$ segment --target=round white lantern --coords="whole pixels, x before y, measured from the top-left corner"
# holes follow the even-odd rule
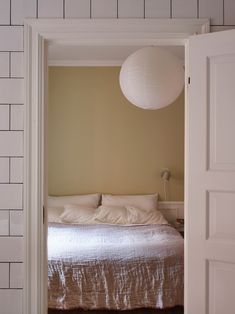
[[[178,58],[166,49],[155,47],[145,47],[131,54],[124,62],[121,68],[119,80],[121,89],[124,95],[130,102],[138,107],[145,109],[158,109],[170,105],[178,97],[182,90],[184,85],[184,70],[182,64]]]

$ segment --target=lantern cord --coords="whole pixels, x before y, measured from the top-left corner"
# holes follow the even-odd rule
[[[167,193],[166,188],[167,180],[163,180],[164,186],[164,196],[165,202],[167,199]]]

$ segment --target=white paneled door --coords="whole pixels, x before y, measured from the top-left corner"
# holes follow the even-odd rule
[[[190,84],[188,88],[188,105],[186,109],[187,121],[186,157],[187,155],[186,170],[187,175],[186,202],[187,209],[186,217],[187,221],[186,244],[186,281],[185,294],[186,298],[185,313],[190,314],[210,314],[235,313],[235,297],[234,293],[235,273],[235,29],[211,34],[191,36],[189,40],[189,68]]]

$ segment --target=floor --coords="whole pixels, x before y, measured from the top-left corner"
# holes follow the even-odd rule
[[[55,310],[48,310],[48,314],[95,314],[182,314],[185,312],[184,311],[183,307],[179,306],[173,308],[161,310],[155,309],[140,309],[123,311],[105,310],[92,310],[88,311],[82,310],[73,310],[69,311]]]

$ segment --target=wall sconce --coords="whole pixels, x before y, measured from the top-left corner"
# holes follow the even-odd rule
[[[171,173],[169,169],[166,168],[162,170],[161,174],[161,178],[165,181],[169,181],[171,176]]]

